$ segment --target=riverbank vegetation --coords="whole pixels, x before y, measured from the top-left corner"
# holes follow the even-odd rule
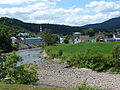
[[[45,48],[46,52],[50,57],[48,57],[52,59],[56,58],[60,58],[62,59],[61,62],[67,64],[71,66],[75,66],[79,68],[89,68],[95,71],[103,71],[116,72],[120,72],[120,63],[119,65],[120,61],[119,59],[120,57],[120,46],[118,42],[104,43],[100,43],[101,42],[97,43],[83,43],[74,45],[66,44],[58,44],[51,46],[49,46]]]
[[[9,56],[6,57],[1,55],[0,53],[0,82],[2,82],[12,84],[27,84],[36,83],[34,82],[38,81],[38,74],[36,69],[37,67],[36,65],[28,64],[21,64],[21,63],[23,60],[21,56],[15,54],[15,52],[13,52],[13,54]]]
[[[68,90],[70,89],[57,88],[49,88],[36,86],[28,85],[19,85],[15,84],[17,85],[13,84],[0,84],[0,90]]]
[[[64,88],[52,88],[42,87],[30,85],[25,85],[11,84],[0,84],[0,90],[9,90],[7,89],[12,90],[103,90],[95,87],[92,87],[94,88],[87,86],[86,87],[86,83],[83,83],[82,85],[75,88],[70,89]]]

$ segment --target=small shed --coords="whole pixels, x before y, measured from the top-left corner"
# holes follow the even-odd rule
[[[60,38],[60,42],[61,44],[64,43],[65,38]]]
[[[75,38],[74,43],[75,44],[76,44],[80,43],[80,39],[79,38]]]
[[[17,38],[15,37],[11,37],[12,43],[16,43],[17,42]]]

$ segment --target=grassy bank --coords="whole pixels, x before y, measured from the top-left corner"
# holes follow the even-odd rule
[[[29,85],[18,85],[4,84],[0,84],[0,90],[67,90],[69,89],[57,88],[59,89],[55,88],[52,88],[40,87]]]
[[[73,45],[69,44],[58,44],[51,46],[49,46],[45,48],[46,52],[50,57],[50,59],[59,58],[61,58],[61,61],[58,62],[63,63],[65,63],[71,66],[75,66],[79,68],[89,68],[95,71],[105,71],[116,72],[120,72],[120,66],[119,62],[120,62],[119,60],[120,56],[120,43],[118,42],[112,42],[106,43],[102,42],[99,42],[95,43],[88,43],[72,44]]]
[[[89,49],[93,51],[99,52],[105,54],[106,55],[110,55],[112,52],[114,46],[120,43],[118,42],[111,42],[107,43],[100,42],[96,43],[87,43],[73,44],[57,44],[49,47],[52,52],[54,52],[58,53],[60,49],[61,50],[62,50],[64,55],[68,55],[72,56],[76,54],[78,52],[82,52],[80,53],[84,52]]]
[[[87,84],[82,84],[82,85],[77,87],[77,88],[70,89],[58,88],[51,88],[41,87],[29,85],[22,85],[12,84],[14,85],[8,84],[0,84],[0,90],[103,90],[101,89],[93,87],[94,88],[92,88],[88,86],[85,85]]]

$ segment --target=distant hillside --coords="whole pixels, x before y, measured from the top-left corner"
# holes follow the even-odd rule
[[[50,29],[51,29],[52,33],[62,35],[71,35],[75,32],[81,32],[90,27],[88,26],[82,26],[84,27],[74,26],[61,25],[55,24],[40,24],[30,23],[26,23],[17,19],[9,18],[5,17],[1,17],[0,20],[0,24],[4,25],[8,27],[15,27],[19,28],[33,32],[38,33],[40,30],[40,26],[42,26],[43,31],[45,28]],[[107,30],[103,28],[101,29],[100,27],[100,30],[97,26],[97,28],[95,27],[91,27],[94,28],[95,32],[104,31],[106,32]],[[17,30],[16,28],[15,30]]]
[[[10,26],[3,24],[0,23],[0,30],[7,30],[9,34],[16,36],[17,33],[22,32],[27,32],[31,33],[31,32],[18,26],[10,25],[12,26]]]
[[[91,24],[83,26],[82,28],[102,28],[113,31],[113,30],[118,29],[120,29],[120,17],[116,17],[118,18],[113,18],[109,20],[102,23],[95,24]]]
[[[32,32],[39,32],[40,31],[40,27],[41,25],[43,29],[48,28],[46,29],[51,29],[52,33],[66,35],[74,34],[72,33],[78,31],[80,32],[84,29],[80,27],[75,27],[63,25],[51,24],[41,24],[27,23],[21,21],[17,19],[13,19],[5,17],[1,17],[3,18],[0,18],[0,23],[3,24],[7,26],[17,26],[23,28]]]

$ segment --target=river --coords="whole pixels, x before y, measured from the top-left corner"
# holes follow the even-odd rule
[[[19,52],[18,52],[15,54],[22,56],[22,58],[25,59],[21,62],[25,64],[27,63],[31,63],[39,61],[40,59],[38,55],[40,54],[41,48],[36,48],[32,49],[26,50]]]

